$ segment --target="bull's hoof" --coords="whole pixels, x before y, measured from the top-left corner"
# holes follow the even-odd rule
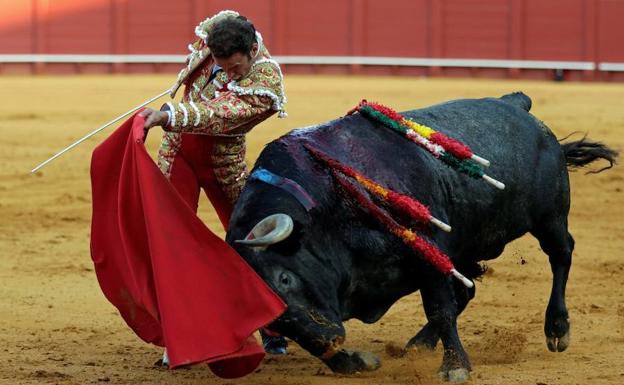
[[[570,342],[570,335],[569,331],[559,338],[552,336],[546,338],[546,342],[549,350],[552,352],[561,352],[565,351],[568,347]]]
[[[438,376],[439,376],[441,380],[450,382],[455,383],[462,383],[468,381],[470,378],[470,370],[463,368],[456,368],[458,369],[453,369],[446,371],[442,371],[438,372]]]
[[[546,316],[544,330],[546,337],[547,348],[552,352],[562,352],[566,350],[570,343],[570,322],[568,318],[568,314],[566,310],[556,311],[549,306],[546,312]]]
[[[568,317],[567,312],[562,312],[553,316],[550,315],[551,311],[547,310],[544,330],[546,337],[547,348],[552,352],[562,352],[566,350],[570,343],[570,323]]]
[[[381,365],[381,361],[379,357],[372,353],[366,352],[356,352],[341,350],[329,359],[325,360],[326,365],[335,373],[346,374],[354,374],[358,372],[377,370]]]

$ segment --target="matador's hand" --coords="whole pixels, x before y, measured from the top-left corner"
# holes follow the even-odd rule
[[[138,115],[145,118],[144,128],[146,131],[155,126],[166,126],[168,119],[168,114],[162,111],[158,111],[150,108],[146,108],[141,112]]]

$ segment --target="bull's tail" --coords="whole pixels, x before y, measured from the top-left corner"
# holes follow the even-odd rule
[[[612,168],[616,161],[619,152],[610,148],[603,143],[590,141],[585,136],[579,140],[562,144],[562,148],[566,158],[566,162],[569,168],[581,168],[598,159],[603,159],[609,162],[609,165],[598,170],[594,171],[590,171],[587,173],[598,173],[607,169]]]

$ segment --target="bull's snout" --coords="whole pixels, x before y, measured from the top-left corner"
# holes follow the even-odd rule
[[[377,369],[381,366],[381,360],[374,354],[367,352],[348,351],[342,347],[345,341],[344,330],[341,327],[342,333],[325,339],[315,341],[320,345],[324,346],[323,352],[317,356],[334,372],[344,374],[352,374],[365,371],[373,371]]]
[[[272,324],[270,326],[271,329],[276,331],[283,335],[292,339],[311,354],[323,360],[329,359],[339,350],[344,343],[346,334],[343,325],[338,321],[331,321],[325,316],[321,315],[320,311],[316,309],[311,309],[307,306],[298,305],[291,302],[286,313]]]
[[[345,336],[335,336],[330,339],[328,343],[326,343],[326,348],[325,352],[320,355],[319,358],[324,361],[331,359],[341,348],[345,340]]]

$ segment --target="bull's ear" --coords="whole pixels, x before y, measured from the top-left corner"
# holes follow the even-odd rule
[[[237,240],[234,242],[262,250],[273,244],[277,243],[287,238],[292,233],[294,226],[292,218],[288,214],[278,213],[269,216],[258,222],[243,240]]]

